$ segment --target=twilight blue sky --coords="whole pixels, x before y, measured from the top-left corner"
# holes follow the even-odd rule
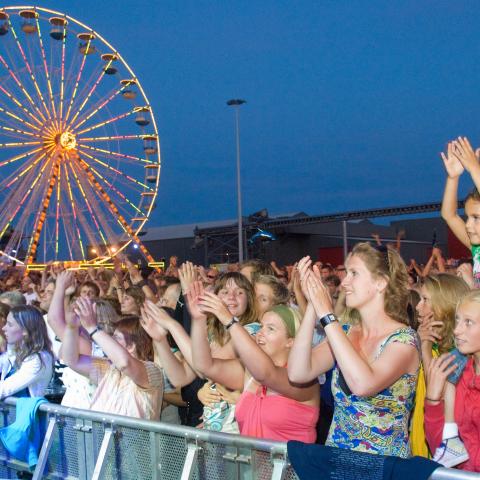
[[[438,153],[450,138],[463,134],[479,145],[480,79],[480,9],[477,1],[445,0],[364,1],[344,0],[291,1],[279,0],[245,1],[166,0],[158,1],[90,0],[65,2],[40,0],[37,5],[65,12],[98,31],[121,53],[139,78],[153,107],[158,124],[162,153],[162,169],[158,205],[150,225],[166,225],[232,218],[236,216],[234,112],[224,104],[227,99],[240,97],[249,102],[241,108],[241,145],[244,215],[265,207],[273,214],[301,211],[313,214],[435,201],[440,200],[444,181],[443,168]],[[471,182],[462,182],[462,196]]]

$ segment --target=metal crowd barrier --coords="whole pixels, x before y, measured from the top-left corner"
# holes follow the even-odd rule
[[[40,405],[40,418],[47,423],[46,433],[33,479],[102,480],[297,480],[298,478],[288,462],[286,443],[269,441],[196,429],[175,425],[64,407],[49,403]],[[17,478],[17,472],[28,470],[27,465],[12,458],[0,444],[0,479]],[[459,480],[480,479],[480,475],[449,469],[436,469],[430,480]],[[15,419],[15,398],[8,398],[0,403],[0,426],[11,424]]]

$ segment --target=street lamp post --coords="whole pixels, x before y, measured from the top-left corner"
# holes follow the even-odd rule
[[[235,107],[235,120],[236,142],[236,157],[237,179],[237,204],[238,226],[238,259],[240,263],[244,261],[243,248],[243,227],[242,208],[241,185],[240,162],[240,151],[239,128],[239,107],[247,101],[240,99],[232,99],[226,102],[228,106],[232,106]]]

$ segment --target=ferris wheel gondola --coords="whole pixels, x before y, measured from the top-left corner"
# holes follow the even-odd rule
[[[154,208],[159,184],[161,162],[158,131],[151,106],[138,79],[120,54],[97,32],[70,16],[40,7],[12,7],[0,8],[0,246],[0,256],[27,264],[52,261],[104,262],[134,242],[149,256],[138,237]]]

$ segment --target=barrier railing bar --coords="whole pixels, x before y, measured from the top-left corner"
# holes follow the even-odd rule
[[[434,471],[429,480],[474,480],[472,479],[478,480],[480,477],[479,473],[470,472],[462,470],[451,469],[447,468],[439,468]]]
[[[162,433],[199,441],[200,442],[210,442],[225,445],[239,447],[251,448],[269,452],[273,450],[286,452],[287,448],[285,443],[257,438],[223,433],[199,429],[178,425],[140,419],[87,410],[83,410],[46,403],[39,405],[39,411],[50,413],[54,413],[71,418],[88,420],[105,424],[116,425],[129,428],[145,430],[151,432]],[[1,401],[12,406],[16,404],[16,398],[10,397]]]
[[[106,461],[109,449],[113,442],[114,434],[115,433],[113,427],[106,427],[104,435],[95,466],[93,474],[90,480],[98,480],[103,478],[103,473],[106,466]]]
[[[45,436],[38,459],[38,462],[34,471],[33,475],[32,480],[40,480],[43,476],[47,461],[50,450],[53,443],[54,436],[53,435],[55,427],[56,427],[57,419],[55,414],[50,416]]]
[[[191,480],[194,472],[194,467],[196,463],[198,455],[201,449],[197,442],[187,441],[187,453],[182,472],[181,480]]]

